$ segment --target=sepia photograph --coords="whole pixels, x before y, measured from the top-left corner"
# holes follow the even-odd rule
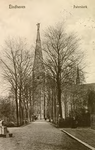
[[[90,0],[48,0],[0,0],[0,150],[95,150],[95,0]]]

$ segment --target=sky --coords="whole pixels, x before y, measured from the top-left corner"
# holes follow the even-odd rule
[[[41,35],[41,39],[43,36],[43,32],[50,26],[54,26],[56,23],[61,22],[65,22],[66,31],[69,33],[75,31],[82,40],[81,47],[85,54],[86,67],[85,70],[87,72],[86,77],[86,83],[91,83],[95,82],[95,0],[18,0],[20,1],[14,0],[0,0],[0,55],[2,55],[2,46],[4,45],[4,41],[8,39],[10,37],[23,37],[27,39],[29,41],[30,45],[34,44],[36,37],[36,24],[39,23],[41,24],[41,30],[40,28]],[[0,75],[0,95],[5,93],[7,92],[7,88],[6,84],[2,78],[2,72]],[[9,5],[16,6],[14,5],[21,6],[25,6],[25,8],[15,9],[9,9]],[[74,4],[76,6],[85,6],[88,8],[74,8]]]

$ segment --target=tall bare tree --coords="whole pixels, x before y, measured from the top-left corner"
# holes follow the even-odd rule
[[[21,40],[22,39],[16,40],[14,40],[12,39],[5,42],[6,46],[4,47],[5,57],[4,59],[4,57],[0,59],[2,63],[3,73],[4,79],[8,81],[10,84],[11,91],[14,93],[15,97],[16,107],[17,125],[21,125],[24,118],[23,118],[25,114],[24,115],[24,110],[25,108],[30,109],[32,109],[28,106],[31,105],[31,101],[32,100],[28,99],[32,97],[28,94],[31,94],[30,90],[31,88],[31,83],[32,65],[32,60],[31,55],[30,55],[26,45],[25,41]],[[27,95],[27,98],[24,96]],[[28,109],[27,112],[29,111]]]
[[[75,83],[75,78],[76,74],[75,67],[78,63],[78,66],[81,62],[83,57],[83,53],[80,53],[79,50],[79,40],[75,34],[74,33],[70,33],[69,35],[65,32],[64,27],[63,25],[58,25],[54,27],[49,27],[48,29],[45,33],[43,45],[43,48],[45,56],[44,63],[46,67],[47,72],[48,72],[51,77],[55,82],[56,84],[57,94],[57,98],[59,106],[59,114],[62,119],[62,109],[61,102],[62,88],[68,84],[72,84]]]

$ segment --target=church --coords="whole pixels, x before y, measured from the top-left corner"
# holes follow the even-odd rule
[[[40,23],[38,23],[37,26],[37,33],[36,42],[35,53],[34,58],[33,71],[33,75],[32,73],[33,79],[33,114],[35,114],[39,119],[43,119],[44,117],[45,109],[44,104],[45,106],[45,70],[43,62],[43,58],[41,45],[40,32]]]
[[[78,121],[78,126],[82,127],[85,126],[83,127],[87,126],[86,127],[90,126],[91,128],[95,129],[95,83],[79,84],[80,83],[73,85],[74,86],[68,88],[68,89],[65,90],[65,93],[63,93],[62,100],[62,109],[63,117],[64,119],[71,118],[76,118]]]
[[[88,112],[90,115],[89,119],[91,127],[94,128],[95,126],[95,85],[94,83],[88,84],[82,84],[80,80],[80,72],[78,66],[77,68],[76,75],[77,73],[76,82],[72,87],[69,86],[62,94],[61,102],[62,106],[62,115],[64,119],[68,118],[69,117],[75,117],[83,113],[87,115]],[[37,31],[36,42],[34,59],[33,68],[33,72],[32,76],[33,82],[33,92],[32,96],[33,106],[33,114],[37,116],[39,119],[43,119],[47,117],[47,112],[46,112],[48,107],[46,102],[45,87],[45,67],[43,61],[43,57],[41,44],[40,31],[40,23],[38,23],[37,26]],[[51,114],[55,108],[56,106],[56,114],[57,113],[57,105],[55,106],[49,107],[49,111],[51,117],[52,116],[55,114]],[[81,119],[85,119],[83,117],[83,115]],[[58,114],[55,116],[58,117]],[[51,119],[53,120],[53,116]],[[85,112],[82,112],[83,111]]]

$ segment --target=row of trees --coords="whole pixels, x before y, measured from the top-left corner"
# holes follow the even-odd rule
[[[17,40],[12,39],[5,42],[4,53],[3,59],[1,59],[3,71],[3,76],[6,81],[10,84],[10,90],[13,96],[13,100],[15,100],[16,112],[17,124],[18,126],[22,124],[24,119],[29,118],[30,115],[30,121],[31,119],[31,90],[32,86],[31,82],[32,78],[31,79],[32,67],[32,60],[31,56],[32,56],[27,48],[27,46],[26,42],[20,39],[18,40]]]
[[[84,73],[82,69],[83,65],[83,58],[84,56],[79,47],[80,47],[80,41],[74,33],[66,34],[66,33],[63,26],[62,25],[58,25],[55,27],[50,27],[45,33],[43,47],[44,45],[44,57],[45,55],[44,63],[46,67],[46,80],[48,84],[47,83],[48,97],[49,104],[52,108],[51,109],[50,117],[51,115],[53,119],[53,114],[55,114],[54,116],[58,117],[56,113],[57,105],[59,108],[59,115],[61,119],[62,117],[62,95],[65,95],[64,102],[64,104],[67,104],[67,100],[65,96],[69,93],[69,95],[73,92],[72,88],[74,87],[75,89],[75,86],[77,77],[79,78],[80,82],[84,82]],[[80,69],[79,70],[80,74],[79,76],[77,72],[79,66]],[[75,105],[76,102],[72,104]],[[66,111],[66,107],[65,105],[65,109]],[[71,99],[70,99],[71,101],[73,100]]]
[[[69,35],[65,32],[64,27],[63,25],[56,25],[58,26],[48,28],[44,35],[43,48],[44,59],[43,61],[45,68],[45,92],[47,100],[47,107],[50,103],[51,106],[55,106],[52,110],[51,114],[56,116],[56,105],[58,104],[59,108],[59,114],[62,119],[62,95],[69,84],[70,86],[77,83],[76,82],[76,65],[81,66],[83,58],[83,54],[79,49],[80,40],[77,37],[74,33],[70,33]],[[22,124],[22,121],[30,116],[30,121],[33,108],[32,106],[33,102],[32,95],[34,88],[33,90],[32,71],[33,66],[32,59],[32,55],[30,51],[27,48],[26,42],[20,39],[18,40],[9,40],[6,42],[6,46],[4,48],[5,56],[3,59],[1,58],[2,65],[3,69],[3,73],[4,79],[8,81],[10,84],[11,93],[14,95],[15,105],[16,103],[16,109],[17,125]],[[84,75],[82,71],[81,72],[81,78],[83,79]]]

